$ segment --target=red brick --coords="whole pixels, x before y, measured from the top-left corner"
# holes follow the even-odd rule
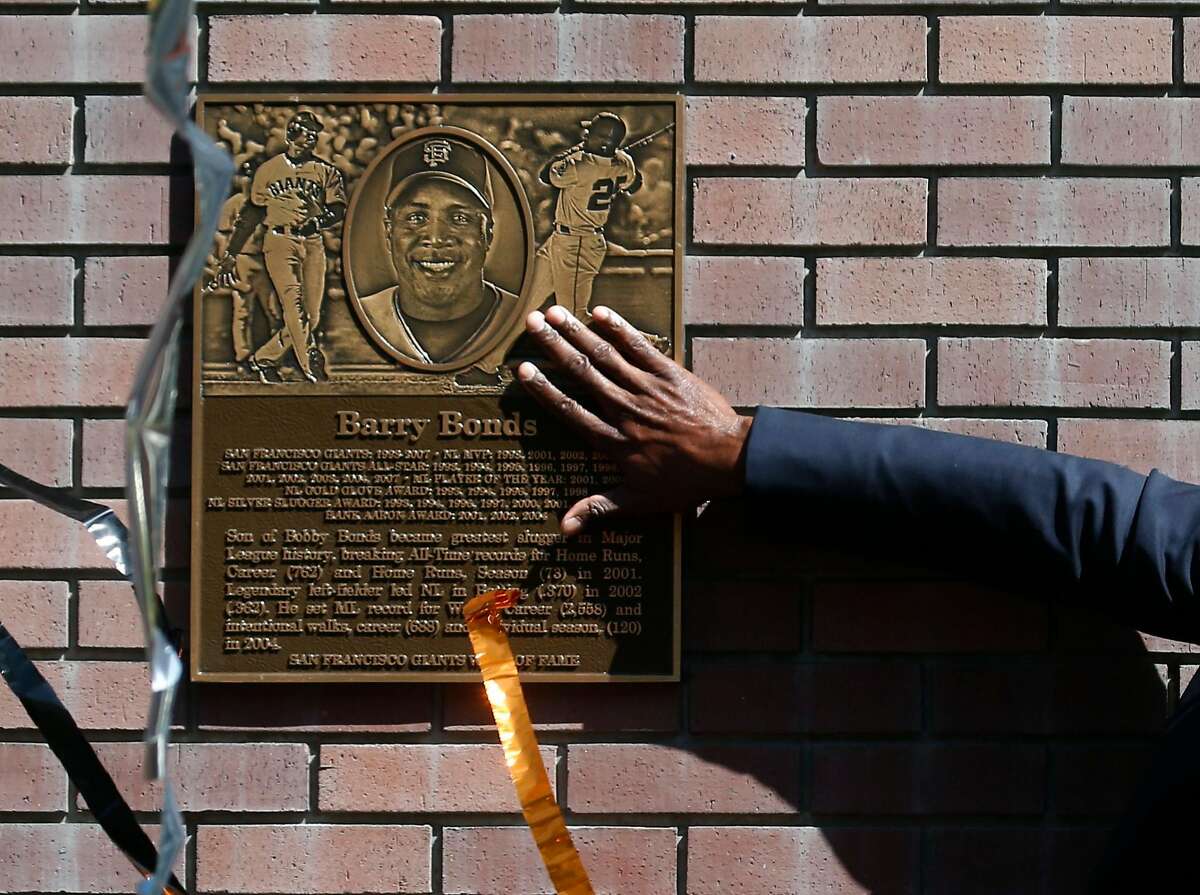
[[[123,418],[100,420],[85,420],[83,432],[83,484],[88,487],[123,487],[125,480],[125,437],[127,426]]]
[[[67,487],[72,483],[72,425],[70,420],[46,419],[0,418],[0,459],[12,469],[45,485]]]
[[[1034,814],[1043,809],[1047,751],[1043,747],[1005,744],[895,745],[847,745],[817,744],[812,747],[812,811],[818,814]]]
[[[1058,318],[1060,326],[1200,326],[1200,258],[1131,258],[1062,258],[1059,265],[1059,299]]]
[[[1182,361],[1181,368],[1182,390],[1181,398],[1183,410],[1200,409],[1200,343],[1186,341],[1182,343]]]
[[[925,830],[926,848],[925,892],[931,895],[961,895],[966,892],[994,895],[1020,892],[1024,895],[1082,895],[1091,890],[1088,882],[1110,837],[1110,831],[1103,829],[1044,829],[1039,826],[1032,829],[954,828]]]
[[[1162,728],[1167,712],[1166,666],[1157,666],[1143,655],[1109,656],[1099,663],[1092,656],[1052,661],[986,662],[970,659],[935,664],[929,671],[927,700],[929,730],[938,735],[1150,734]]]
[[[252,732],[422,733],[431,730],[433,713],[433,686],[412,684],[374,684],[369,687],[352,684],[310,684],[295,686],[272,684],[206,684],[195,689],[198,724],[201,730]]]
[[[383,15],[325,15],[261,15],[213,16],[209,23],[208,78],[215,82],[309,82],[318,81],[385,82],[435,82],[440,78],[441,21],[433,16]]]
[[[1047,614],[1044,605],[978,586],[948,582],[871,581],[825,581],[814,586],[812,648],[822,652],[1004,652],[1043,649],[1047,639]]]
[[[685,311],[688,324],[765,325],[793,325],[799,327],[803,322],[803,292],[806,273],[803,260],[798,258],[753,257],[692,257],[685,258]]]
[[[553,895],[553,890],[529,830],[524,827],[447,827],[443,834],[443,891],[449,895],[507,895],[517,891],[531,895]],[[572,828],[571,836],[578,849],[596,895],[660,895],[676,890],[676,832],[673,828],[622,827]]]
[[[767,599],[765,606],[775,608],[779,615],[750,613],[730,627],[730,643],[744,642],[744,650],[759,651],[752,636],[754,626],[764,630],[763,617],[785,630],[760,634],[766,651],[782,649],[797,636],[801,594],[806,593],[808,577],[817,576],[862,576],[866,571],[872,577],[911,577],[915,575],[944,575],[944,560],[936,566],[912,552],[902,555],[898,551],[877,554],[864,569],[863,552],[847,540],[835,541],[818,537],[798,537],[797,529],[818,535],[822,517],[797,513],[792,505],[771,506],[761,502],[713,501],[693,524],[685,526],[686,568],[684,611],[688,619],[691,583],[713,579],[732,604],[723,610],[725,618],[732,614],[732,606],[743,607],[745,600],[757,601],[761,592]],[[720,648],[722,631],[705,632],[707,649]],[[731,581],[751,574],[765,580]],[[707,600],[720,598],[716,593]]]
[[[1200,666],[1192,665],[1181,665],[1179,669],[1179,691],[1181,698],[1195,678],[1196,672]]]
[[[1200,100],[1174,97],[1068,97],[1063,100],[1062,143],[1062,159],[1064,163],[1075,164],[1150,166],[1179,166],[1200,164],[1200,151],[1194,147],[1200,139]]]
[[[453,76],[457,82],[587,82],[680,83],[683,79],[684,18],[659,15],[568,14],[513,14],[456,16],[454,21]]]
[[[879,424],[913,425],[919,428],[989,439],[1042,448],[1046,448],[1047,424],[1044,420],[1018,420],[941,417],[922,417],[918,418],[873,418],[863,421]]]
[[[774,733],[902,733],[920,730],[920,676],[917,664],[893,661],[864,663],[842,662],[781,666],[775,663],[701,665],[693,668],[688,697],[692,731],[699,733],[742,733],[758,735]]]
[[[797,407],[920,407],[923,403],[925,342],[914,339],[805,340],[773,339],[696,339],[693,344],[694,369],[736,405],[774,404]]]
[[[70,325],[73,321],[74,266],[71,258],[0,256],[0,282],[5,283],[5,293],[0,302],[0,326],[49,325]]]
[[[293,893],[300,895],[328,895],[332,893],[426,893],[430,891],[432,830],[426,826],[308,824],[292,826],[277,825],[199,826],[196,849],[197,888],[204,892]]]
[[[40,16],[0,16],[0,33],[6,34],[5,53],[0,56],[0,83],[65,84],[95,84],[104,83],[141,84],[145,72],[144,49],[147,29],[144,17],[139,15]],[[192,75],[195,71],[193,54]]]
[[[1078,660],[1057,662],[1053,666],[1053,685],[1052,732],[1062,734],[1153,734],[1164,730],[1168,703],[1167,666],[1152,663],[1145,656],[1132,656],[1126,659],[1111,657],[1099,662],[1082,657]]]
[[[0,97],[0,163],[15,164],[69,164],[72,160],[72,140],[74,105],[70,97]]]
[[[326,745],[321,748],[319,778],[319,805],[323,811],[466,812],[509,813],[519,811],[520,805],[507,772],[501,746],[488,744],[438,745],[395,744],[358,746]],[[553,786],[556,751],[554,747],[541,747],[542,759]]]
[[[1060,419],[1058,431],[1058,451],[1126,465],[1144,474],[1155,468],[1175,478],[1187,481],[1200,481],[1200,460],[1195,449],[1200,433],[1200,422],[1179,420],[1126,420]]]
[[[1172,76],[1172,21],[1167,18],[1137,18],[1009,15],[1005,16],[953,16],[941,18],[939,74],[942,83],[997,84],[1169,84]]]
[[[968,338],[938,340],[939,369],[938,400],[941,405],[1047,406],[1066,407],[1168,407],[1169,398],[1170,343],[1163,341],[1108,339],[1078,340],[1068,339]]]
[[[1166,246],[1169,242],[1170,189],[1168,180],[1065,177],[1052,179],[1024,178],[948,178],[940,181],[938,197],[938,243],[942,245],[1017,246]]]
[[[33,824],[0,824],[0,892],[129,893],[144,879],[98,825],[73,823]],[[155,828],[145,828],[152,838],[158,837]]]
[[[927,182],[923,179],[769,178],[706,178],[695,181],[693,234],[698,243],[719,245],[820,246],[851,245],[919,245],[925,243]]]
[[[14,338],[0,340],[0,378],[6,385],[0,406],[15,407],[57,405],[80,406],[123,406],[127,400],[135,369],[146,343],[139,339],[82,338]]]
[[[119,257],[89,258],[85,265],[85,322],[90,325],[151,325],[156,321],[164,303],[168,285],[169,259],[164,256],[143,256]]]
[[[1056,607],[1055,644],[1060,651],[1102,652],[1133,653],[1140,656],[1147,652],[1160,652],[1180,654],[1191,654],[1200,653],[1200,644],[1191,643],[1143,633],[1082,607],[1063,606]]]
[[[924,82],[926,78],[926,19],[918,16],[860,16],[750,17],[718,16],[697,18],[695,29],[695,78],[697,82],[742,83],[796,83],[807,84]]]
[[[67,782],[66,775],[57,759],[47,746],[39,744],[1,743],[0,748],[0,811],[49,811],[60,812],[66,810]],[[2,844],[0,845],[0,868],[5,867]],[[3,827],[0,827],[0,843],[3,842]]]
[[[930,668],[926,696],[929,732],[939,735],[1006,735],[1108,733],[1151,733],[1162,727],[1166,711],[1165,666],[1155,666],[1140,649],[1135,655],[1107,656],[1101,663],[1088,656],[1078,660],[985,662],[974,659],[940,662]]]
[[[802,166],[805,161],[805,124],[806,106],[804,98],[780,97],[712,96],[708,97],[688,97],[686,107],[688,134],[686,156],[688,165],[779,165]]]
[[[35,663],[82,729],[139,730],[145,727],[150,688],[148,672],[143,662],[93,661],[45,661]],[[0,690],[0,729],[31,729],[33,725],[20,704],[6,687]]]
[[[800,649],[800,612],[802,604],[797,586],[785,582],[765,581],[715,581],[704,575],[695,580],[685,579],[683,604],[684,646],[688,650],[719,651],[791,652]],[[746,613],[747,602],[753,602],[755,613]],[[695,542],[689,536],[688,547]],[[692,567],[689,559],[686,567]]]
[[[303,811],[309,808],[308,791],[309,750],[305,744],[240,743],[236,744],[189,743],[171,745],[167,768],[181,811]],[[95,744],[95,750],[134,811],[155,811],[162,803],[161,787],[144,779],[144,745],[140,742]]]
[[[937,257],[933,258],[839,258],[817,259],[816,315],[818,324],[911,324],[926,323],[1003,324],[1046,324],[1046,263],[1040,260],[1022,259]]]
[[[802,892],[825,892],[843,895],[881,895],[910,895],[917,891],[919,834],[916,830],[795,827],[734,827],[707,826],[690,828],[688,842],[688,895],[791,895]]]
[[[0,581],[0,619],[19,643],[26,648],[64,648],[68,646],[68,605],[70,597],[68,585],[64,582],[42,581]]]
[[[873,659],[869,662],[824,662],[810,666],[809,731],[818,734],[864,734],[913,732],[921,728],[920,672],[916,665],[908,662]]]
[[[38,532],[36,541],[26,538],[0,538],[0,568],[88,568],[114,570],[112,565],[82,524],[52,511],[32,501],[22,500],[0,501],[0,532]],[[123,516],[123,504],[117,514]]]
[[[173,126],[142,96],[88,96],[85,101],[86,140],[84,154],[87,161],[93,163],[165,163],[169,161]]]
[[[168,240],[169,178],[140,175],[0,175],[0,207],[20,209],[22,213],[0,216],[0,243],[21,244],[65,243],[130,244],[165,244]]]
[[[1181,239],[1184,245],[1200,245],[1200,220],[1196,220],[1200,213],[1200,179],[1192,178],[1182,178],[1181,185],[1181,207],[1182,211],[1181,230]]]
[[[1056,815],[1100,814],[1114,815],[1122,813],[1129,805],[1148,765],[1154,748],[1144,745],[1089,744],[1085,746],[1062,745],[1054,748],[1051,801]]]
[[[571,745],[568,757],[569,781],[568,799],[570,810],[580,813],[791,813],[799,807],[800,749],[796,747],[738,746],[682,749],[650,744]]]
[[[675,731],[679,725],[680,688],[676,684],[615,683],[591,691],[587,700],[580,700],[578,687],[571,684],[530,683],[523,687],[531,718],[536,730],[597,731]],[[477,684],[443,686],[443,727],[447,730],[495,730],[495,723],[484,690]]]
[[[1193,83],[1200,80],[1200,21],[1196,18],[1184,18],[1184,80],[1188,83]]]
[[[1044,734],[1053,727],[1053,668],[1045,662],[1027,662],[966,659],[961,661],[939,662],[928,668],[926,700],[928,730],[936,735],[1009,735]]]
[[[1047,97],[880,96],[876,97],[828,97],[821,97],[817,106],[817,152],[824,165],[1042,165],[1050,163],[1050,103]]]
[[[144,644],[141,616],[131,587],[128,581],[81,581],[79,585],[78,612],[79,646],[141,648]]]

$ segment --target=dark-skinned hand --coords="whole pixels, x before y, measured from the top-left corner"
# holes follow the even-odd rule
[[[625,480],[611,491],[586,497],[571,507],[561,521],[562,532],[570,537],[601,517],[630,513],[684,511],[712,498],[736,495],[743,489],[745,444],[752,420],[736,413],[720,393],[653,347],[644,335],[608,307],[596,307],[592,313],[595,329],[588,328],[561,306],[554,306],[545,313],[531,312],[525,324],[552,363],[594,399],[599,411],[595,414],[557,388],[533,363],[523,362],[517,370],[518,380],[541,404],[581,434],[595,448],[607,454],[621,469]]]

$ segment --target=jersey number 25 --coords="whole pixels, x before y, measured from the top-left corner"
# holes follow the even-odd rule
[[[623,174],[614,180],[610,178],[597,179],[592,186],[592,191],[587,207],[590,211],[603,211],[609,209],[613,198],[629,178]]]

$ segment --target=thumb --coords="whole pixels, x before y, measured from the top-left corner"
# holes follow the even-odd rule
[[[561,529],[564,535],[572,536],[580,532],[588,525],[604,517],[621,515],[636,512],[641,502],[636,492],[622,484],[607,492],[586,497],[573,505],[564,516],[561,522]]]

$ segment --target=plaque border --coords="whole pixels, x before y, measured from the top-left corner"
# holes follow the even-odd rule
[[[197,95],[193,119],[203,128],[205,108],[210,104],[263,102],[302,104],[368,102],[427,103],[436,98],[449,103],[565,105],[571,102],[607,104],[672,103],[675,107],[674,179],[675,183],[672,359],[684,365],[683,289],[685,254],[684,234],[688,232],[685,196],[687,189],[685,153],[686,140],[685,97],[679,93],[566,92],[416,93],[274,93],[200,90]],[[201,652],[200,621],[200,563],[191,560],[201,553],[203,510],[198,459],[203,437],[202,352],[197,343],[202,333],[202,285],[198,280],[193,289],[192,338],[192,398],[190,472],[191,496],[189,602],[189,678],[191,682],[236,683],[444,683],[481,682],[479,672],[309,672],[205,672],[199,668]],[[539,683],[678,683],[681,679],[682,629],[682,513],[672,514],[672,575],[673,627],[671,672],[666,674],[615,674],[607,672],[522,672],[522,680]],[[194,227],[199,223],[199,203],[195,202]]]

